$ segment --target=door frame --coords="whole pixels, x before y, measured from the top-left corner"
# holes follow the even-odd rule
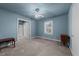
[[[29,33],[30,37],[29,35],[30,38],[29,38],[31,41],[31,22],[28,18],[27,20],[22,18],[17,18],[17,24],[16,35],[16,40],[18,40],[18,30],[19,20],[24,21],[29,23],[30,29],[30,35]]]

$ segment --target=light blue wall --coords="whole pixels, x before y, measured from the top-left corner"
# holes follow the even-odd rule
[[[36,20],[35,22],[35,20],[31,20],[31,26],[32,24],[31,29],[32,33],[32,37],[39,36],[43,36],[47,37],[51,39],[59,39],[60,34],[65,32],[68,33],[68,22],[67,15],[61,15],[63,16],[59,16],[52,18],[44,19],[40,20]],[[17,22],[17,18],[21,18],[26,19],[26,17],[24,17],[15,13],[14,13],[0,9],[0,38],[11,37],[15,37],[16,39],[16,30]],[[53,35],[48,35],[44,34],[44,22],[48,20],[53,20],[54,25],[53,23],[53,31],[54,29],[53,33],[54,31]]]
[[[21,18],[26,19],[26,17],[24,17],[15,13],[14,13],[0,9],[0,38],[14,37],[16,38],[16,30],[17,26],[16,28],[17,24],[17,18]],[[33,20],[31,20],[32,28],[31,27],[32,31],[32,36],[35,36],[35,21]]]
[[[72,34],[72,5],[71,5],[68,15],[68,34],[70,37],[70,48],[72,48],[72,38],[71,40]]]
[[[33,38],[34,37],[36,36],[36,20],[31,20],[31,30],[32,34],[31,32]]]
[[[68,17],[65,13],[65,15],[63,15],[51,18],[40,20],[37,21],[37,33],[36,31],[37,36],[42,36],[46,37],[50,39],[59,39],[60,35],[60,34],[64,33],[68,33]],[[44,22],[49,20],[52,20],[53,22],[53,35],[48,35],[44,33]]]

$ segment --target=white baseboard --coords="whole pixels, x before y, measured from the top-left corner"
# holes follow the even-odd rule
[[[61,40],[55,39],[51,39],[47,37],[41,36],[37,36],[35,37],[31,37],[34,38],[40,38],[50,40],[61,42]]]
[[[32,39],[36,38],[37,37],[32,37]]]

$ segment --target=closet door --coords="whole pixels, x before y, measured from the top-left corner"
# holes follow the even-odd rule
[[[24,25],[24,38],[26,39],[30,39],[30,26],[29,22],[25,22]]]
[[[24,25],[20,24],[18,26],[18,39],[23,39],[23,26]]]

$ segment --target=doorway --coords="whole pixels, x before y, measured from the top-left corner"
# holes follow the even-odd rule
[[[21,18],[17,19],[17,40],[26,39],[30,39],[31,37],[31,24],[29,20],[19,19]]]

